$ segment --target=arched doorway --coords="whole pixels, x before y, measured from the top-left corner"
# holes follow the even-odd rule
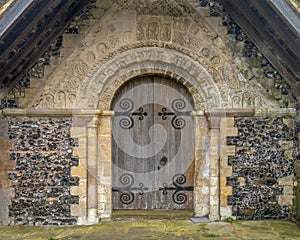
[[[192,98],[186,88],[174,80],[159,76],[150,75],[133,79],[122,86],[117,93],[112,104],[114,115],[112,122],[112,173],[113,209],[193,209],[194,203],[193,195],[194,187],[194,179],[195,135],[194,120],[192,116],[193,106]]]

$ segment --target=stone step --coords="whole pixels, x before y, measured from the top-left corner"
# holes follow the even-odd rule
[[[151,219],[188,219],[192,217],[193,217],[193,210],[114,210],[112,215],[112,219],[115,220],[133,220],[138,219],[136,220]]]
[[[59,63],[55,64],[51,61],[50,60],[50,65],[45,65],[44,68],[44,77],[39,79],[41,80],[39,81],[43,81],[43,79],[45,79],[50,75],[51,75],[56,68],[58,64]],[[31,79],[30,80],[31,82]]]
[[[222,21],[222,17],[205,17],[205,19],[207,22],[215,31],[219,36],[223,36],[227,34],[227,28],[223,25]]]
[[[193,7],[195,9],[199,12],[201,16],[205,17],[209,17],[210,15],[210,10],[208,6],[206,7],[201,6],[199,2],[199,0],[190,0],[189,2]]]
[[[62,47],[60,48],[73,48],[73,49],[80,44],[80,43],[82,39],[85,35],[84,33],[76,34],[70,34],[64,33],[63,36]]]
[[[209,7],[201,7],[200,5],[198,9],[197,7],[197,9],[201,16],[206,17],[210,17],[210,11]]]
[[[25,89],[25,98],[19,98],[18,101],[19,107],[22,108],[30,107],[32,106],[28,106],[28,103],[31,99],[37,92],[38,87],[30,87],[29,89]],[[35,79],[40,80],[39,78],[35,78]]]
[[[40,85],[41,81],[43,81],[43,78],[36,78],[32,77],[31,79],[30,77],[30,88],[29,89],[25,89],[28,90],[32,88],[38,88]]]

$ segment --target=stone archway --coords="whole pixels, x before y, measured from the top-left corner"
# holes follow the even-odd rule
[[[80,100],[75,106],[80,109],[91,108],[91,113],[96,110],[97,114],[92,119],[88,127],[88,136],[90,132],[90,142],[87,146],[87,158],[88,174],[91,178],[88,181],[88,198],[87,211],[92,220],[96,215],[101,219],[110,219],[112,214],[112,134],[111,136],[112,128],[111,120],[114,113],[110,109],[114,97],[120,87],[129,80],[138,76],[155,75],[166,77],[171,79],[175,82],[182,84],[188,91],[191,96],[194,106],[194,110],[192,114],[195,122],[195,147],[194,206],[194,212],[196,216],[218,216],[219,212],[217,202],[212,204],[211,193],[218,189],[218,180],[212,183],[211,166],[215,167],[218,161],[215,158],[212,165],[210,161],[209,146],[209,140],[210,136],[207,118],[204,115],[204,109],[217,108],[222,107],[222,96],[216,83],[215,76],[198,62],[185,54],[172,49],[166,49],[155,47],[145,47],[123,52],[115,56],[92,71],[82,85],[77,99]],[[214,172],[213,180],[217,177]]]
[[[140,75],[152,74],[156,74],[164,76],[171,76],[188,88],[191,93],[195,106],[196,110],[212,108],[221,108],[227,101],[224,91],[224,87],[219,88],[217,84],[221,84],[221,80],[217,73],[205,66],[200,62],[182,52],[173,49],[156,47],[144,47],[140,48],[134,48],[120,53],[112,57],[101,65],[96,65],[88,75],[82,84],[77,97],[76,108],[82,109],[87,107],[93,109],[109,110],[114,93],[123,83],[130,79]]]

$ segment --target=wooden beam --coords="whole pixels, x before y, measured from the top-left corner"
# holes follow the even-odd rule
[[[245,0],[241,0],[237,1],[233,0],[220,0],[224,7],[224,8],[237,23],[264,55],[273,65],[287,82],[291,86],[293,94],[298,98],[300,98],[300,75],[298,74],[299,66],[298,60],[300,56],[291,56],[292,49],[288,50],[287,47],[282,45],[283,40],[279,41],[273,33],[275,31],[267,27],[266,21],[272,21],[275,16],[266,15],[263,19],[261,15],[264,15],[264,10],[261,6],[258,11],[255,7],[257,7],[266,0],[255,0],[251,1]],[[298,65],[297,72],[294,68]],[[284,25],[279,27],[285,27]]]
[[[70,22],[89,1],[72,0],[68,1],[61,0],[49,1],[43,1],[35,0],[36,6],[31,6],[31,9],[19,20],[21,25],[17,25],[8,32],[14,36],[13,29],[18,29],[18,33],[22,35],[22,38],[16,37],[16,41],[8,42],[3,43],[7,50],[0,52],[0,59],[4,61],[4,65],[0,71],[0,98],[3,98],[24,75],[43,53],[48,49],[50,44],[61,34]],[[29,25],[27,28],[22,28],[23,21]],[[11,57],[11,53],[14,49],[19,49]],[[21,50],[17,47],[22,44]],[[26,21],[27,17],[31,20],[28,22]],[[35,14],[38,8],[39,14]]]

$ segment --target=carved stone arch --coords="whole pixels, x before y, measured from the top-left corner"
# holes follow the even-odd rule
[[[183,53],[173,49],[154,47],[144,47],[127,50],[115,55],[99,66],[93,69],[83,83],[79,91],[76,108],[86,108],[87,106],[94,109],[109,110],[114,94],[122,84],[131,79],[140,75],[151,74],[156,74],[169,77],[183,84],[189,91],[193,98],[195,110],[215,108],[219,108],[226,105],[222,91],[218,86],[220,82],[220,78],[217,72],[212,71],[212,68],[208,69],[191,57]]]
[[[183,77],[173,72],[171,72],[157,68],[153,68],[145,68],[136,70],[128,73],[118,79],[118,85],[108,83],[101,94],[100,93],[99,99],[98,108],[104,110],[111,109],[112,103],[116,92],[127,82],[138,77],[143,77],[149,75],[161,76],[170,80],[175,81],[187,89],[189,93],[193,92],[195,94],[191,94],[193,105],[196,110],[203,109],[205,108],[205,101],[204,99],[205,95],[201,89],[197,89],[192,85],[190,81],[186,81]]]
[[[182,88],[188,92],[188,97],[189,95],[191,101],[189,101],[193,108],[194,109],[196,108],[193,106],[203,106],[202,110],[204,107],[204,101],[202,97],[201,96],[197,98],[196,97],[191,95],[189,87],[191,87],[188,83],[187,81],[186,81],[178,75],[171,72],[166,72],[159,69],[149,69],[149,71],[145,71],[148,69],[144,69],[143,73],[142,71],[133,72],[129,75],[124,77],[121,81],[117,82],[121,85],[117,87],[117,89],[108,88],[104,89],[103,94],[104,95],[109,95],[114,94],[113,98],[110,105],[109,109],[113,111],[114,103],[115,103],[115,99],[118,95],[118,91],[122,91],[124,87],[126,87],[127,83],[132,82],[138,81],[138,80],[147,78],[148,77],[160,77],[168,81],[171,81],[175,83],[176,88]],[[98,109],[106,109],[106,104],[103,102],[99,101]],[[99,98],[102,99],[101,97],[102,93]],[[133,76],[130,78],[127,77]]]
[[[99,109],[103,111],[90,111],[100,113],[96,117],[100,121],[90,125],[87,133],[92,135],[86,137],[92,143],[87,145],[87,164],[90,164],[91,171],[95,170],[99,180],[100,192],[94,191],[90,191],[90,197],[94,201],[90,201],[88,208],[91,218],[97,214],[93,213],[97,211],[100,213],[100,218],[110,218],[112,213],[111,203],[112,183],[112,175],[105,173],[110,173],[112,166],[112,111],[104,111],[110,110],[111,105],[118,90],[124,83],[138,76],[153,75],[158,75],[169,78],[180,83],[185,86],[193,100],[194,104],[194,110],[200,110],[216,108],[223,108],[223,102],[221,84],[222,79],[216,70],[199,56],[192,57],[183,51],[164,47],[144,46],[137,48],[129,48],[112,55],[104,61],[99,61],[84,80],[79,90],[75,107],[81,109]],[[194,180],[200,182],[194,189],[195,196],[194,205],[195,216],[205,216],[209,214],[213,217],[218,214],[215,205],[210,204],[210,194],[201,194],[212,190],[205,184],[210,181],[211,176],[207,173],[211,166],[216,166],[215,163],[211,165],[208,149],[206,146],[208,138],[208,127],[207,117],[200,114],[194,115],[195,125],[195,162],[194,166],[197,173]],[[97,184],[92,179],[89,181],[90,188],[97,188]],[[95,161],[95,156],[98,156],[97,163],[97,172],[94,167]],[[102,208],[97,209],[97,200],[99,204]],[[105,194],[103,189],[107,190],[109,194]],[[80,132],[82,128],[78,128]],[[97,153],[93,152],[97,149]]]

